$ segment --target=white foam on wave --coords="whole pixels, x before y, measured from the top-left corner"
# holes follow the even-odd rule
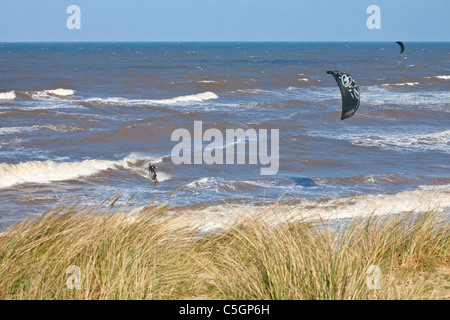
[[[275,188],[280,187],[280,186],[276,184],[271,181],[263,180],[251,180],[247,181],[241,181],[246,184],[251,185],[262,188]],[[281,186],[282,187],[280,188],[285,188],[285,186]]]
[[[102,98],[95,98],[84,100],[90,102],[95,102],[105,104],[110,104],[131,105],[135,106],[144,105],[156,105],[160,104],[167,105],[172,105],[182,103],[202,102],[209,100],[218,99],[218,97],[215,93],[211,92],[204,92],[199,94],[180,96],[174,98],[166,99],[130,99],[118,97]]]
[[[85,130],[77,127],[69,126],[58,126],[50,124],[45,124],[47,125],[38,125],[23,127],[0,127],[0,135],[21,134],[19,133],[30,132],[40,130],[45,130],[63,132],[67,132]]]
[[[447,211],[450,207],[450,185],[444,185],[442,186],[421,186],[414,190],[405,191],[394,194],[375,194],[351,196],[341,199],[334,199],[323,202],[318,202],[311,203],[314,208],[310,210],[309,215],[320,215],[321,217],[342,219],[343,218],[351,218],[373,214],[376,215],[388,215],[406,212],[424,212],[430,210]]]
[[[207,177],[204,177],[197,179],[186,185],[186,186],[191,188],[198,187],[205,184],[209,182],[211,178]]]
[[[389,83],[385,84],[383,84],[381,85],[388,86],[414,86],[419,84],[419,82],[406,82],[408,83],[403,83],[387,84]]]
[[[37,130],[38,130],[38,126],[33,126],[29,127],[1,127],[0,130],[0,135],[6,135],[15,134],[32,131]]]
[[[12,164],[4,163],[0,164],[0,188],[4,188],[23,183],[49,183],[53,181],[59,181],[75,179],[79,177],[92,175],[101,171],[106,170],[115,166],[115,161],[99,160],[86,160],[79,162],[59,162],[48,160],[46,161],[30,161],[17,164]]]
[[[67,89],[59,88],[58,89],[50,90],[45,90],[46,93],[55,95],[60,96],[70,96],[75,94],[75,91],[71,89]]]
[[[216,177],[201,177],[185,185],[185,188],[191,193],[201,198],[209,198],[212,193],[220,194],[219,193],[228,193],[237,189],[234,184],[237,181],[228,179]]]
[[[394,105],[417,106],[425,108],[440,108],[439,110],[446,111],[450,109],[448,107],[442,108],[445,105],[450,101],[450,91],[420,91],[412,92],[398,91],[397,88],[406,87],[413,87],[419,85],[419,82],[406,82],[402,83],[391,84],[385,83],[384,85],[364,86],[361,87],[361,105]],[[271,91],[267,90],[257,89],[237,90],[236,92],[269,96],[276,98],[290,99],[300,101],[315,102],[322,101],[341,100],[341,96],[338,87],[323,87],[319,88],[301,87],[297,87],[289,86],[286,90],[280,91],[275,90]]]
[[[416,92],[400,92],[393,90],[388,86],[371,86],[367,87],[364,87],[360,90],[365,93],[361,95],[361,104],[376,105],[395,105],[418,106],[427,108],[431,105],[443,105],[450,101],[450,91]]]
[[[256,95],[268,95],[266,96],[273,95],[282,95],[282,93],[275,91],[268,90],[262,89],[239,89],[231,92],[234,93],[240,93]]]
[[[440,75],[436,76],[425,77],[423,78],[430,79],[435,78],[445,80],[450,80],[450,75]]]
[[[42,130],[56,131],[60,132],[64,132],[83,131],[88,131],[92,129],[81,128],[72,126],[58,126],[50,124],[46,124],[48,125],[37,125],[38,128]]]
[[[32,97],[35,99],[47,99],[53,97],[66,97],[74,95],[76,91],[71,89],[58,88],[56,89],[52,89],[48,90],[38,91],[32,93]]]
[[[170,99],[165,99],[159,100],[155,100],[159,102],[156,103],[171,104],[182,102],[200,102],[208,100],[217,99],[218,99],[218,97],[215,93],[211,92],[206,92],[202,93],[198,93],[200,94],[181,96]]]
[[[0,92],[0,100],[14,100],[16,98],[15,91],[11,91],[7,92]]]
[[[150,161],[154,163],[158,163],[162,162],[165,156],[161,157],[156,157],[153,155],[148,153],[138,152],[132,152],[123,159],[122,162],[132,163],[136,163],[139,161]]]
[[[445,186],[421,186],[414,190],[405,191],[394,194],[371,194],[352,196],[340,199],[333,199],[323,202],[314,200],[305,202],[305,206],[311,206],[301,215],[308,217],[314,217],[318,216],[322,218],[331,219],[353,218],[374,215],[390,215],[411,212],[425,212],[431,210],[436,210],[440,212],[446,212],[450,206],[450,200],[449,185]]]
[[[408,150],[431,151],[429,150],[440,151],[446,153],[450,153],[450,130],[445,131],[425,134],[407,134],[403,133],[389,134],[377,134],[370,133],[362,134],[344,134],[337,137],[340,139],[349,140],[354,145],[373,147],[379,147],[383,149],[399,149]]]
[[[221,143],[220,144],[215,142],[215,141],[205,147],[204,150],[205,151],[211,152],[215,150],[224,149],[228,149],[228,148],[236,145],[243,144],[247,143],[247,141],[256,141],[254,140],[247,140],[247,138],[235,138],[237,139],[233,139],[232,141],[225,144]]]
[[[40,103],[36,103],[36,101],[27,101],[27,103],[20,107],[16,106],[10,107],[8,109],[22,110],[26,111],[37,110],[48,110],[67,109],[71,109],[75,110],[82,109],[89,109],[86,107],[81,105],[77,105],[69,103],[61,103],[60,101],[54,100],[49,100],[44,103],[38,102]]]

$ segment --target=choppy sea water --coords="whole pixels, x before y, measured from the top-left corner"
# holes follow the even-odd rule
[[[29,215],[36,216],[63,201],[77,201],[94,205],[115,194],[123,194],[117,204],[124,203],[137,192],[131,203],[140,206],[152,201],[177,206],[196,205],[211,206],[210,217],[214,218],[220,204],[247,205],[282,200],[303,199],[321,213],[343,218],[373,211],[392,213],[417,209],[425,204],[447,210],[450,206],[450,43],[407,43],[403,55],[395,43],[107,43],[13,44],[2,43],[0,47],[0,222],[7,226]],[[171,158],[172,148],[178,143],[171,140],[171,133],[179,127],[193,132],[194,121],[202,121],[203,129],[216,128],[225,133],[227,129],[279,129],[279,171],[275,176],[260,175],[261,164],[187,164],[175,165]],[[340,121],[341,97],[335,81],[326,70],[340,70],[350,73],[360,86],[361,106],[352,118]],[[157,163],[160,183],[155,184],[148,177],[147,168],[150,161]],[[250,144],[247,139],[233,144]]]

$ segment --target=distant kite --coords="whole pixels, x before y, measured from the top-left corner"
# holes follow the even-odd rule
[[[400,54],[403,53],[405,48],[403,43],[399,41],[395,42],[400,46],[400,51],[401,49]]]
[[[350,74],[335,70],[333,71],[327,71],[327,74],[331,74],[335,79],[339,87],[341,93],[342,103],[342,109],[341,120],[351,117],[357,110],[360,104],[360,95],[358,86]]]

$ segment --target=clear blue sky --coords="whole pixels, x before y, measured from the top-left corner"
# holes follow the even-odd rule
[[[256,0],[51,0],[0,0],[0,42],[19,41],[223,41],[392,41],[396,40],[411,41],[450,41],[450,0]],[[366,26],[366,21],[369,16],[366,12],[367,7],[373,4],[381,7],[381,30],[369,30]],[[66,26],[66,21],[69,16],[66,12],[67,7],[74,4],[81,8],[81,30],[69,30]]]

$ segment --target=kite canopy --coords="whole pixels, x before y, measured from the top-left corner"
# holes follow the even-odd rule
[[[339,87],[341,93],[342,101],[342,109],[341,120],[351,117],[357,110],[360,104],[360,99],[359,88],[358,86],[350,74],[346,73],[336,70],[332,71],[327,71],[327,74],[331,74],[335,79]]]
[[[404,52],[404,48],[405,48],[403,43],[399,41],[395,42],[400,46],[400,51],[401,49],[400,54]]]

